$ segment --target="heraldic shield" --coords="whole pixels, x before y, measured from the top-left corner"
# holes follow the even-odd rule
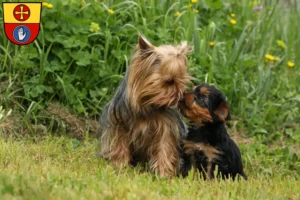
[[[42,4],[41,2],[29,3],[14,3],[8,2],[3,4],[3,13],[4,27],[5,33],[8,39],[13,43],[19,45],[25,45],[30,43],[34,41],[38,35],[40,28],[41,10]]]

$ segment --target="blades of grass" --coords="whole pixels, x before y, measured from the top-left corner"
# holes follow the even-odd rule
[[[169,14],[174,8],[176,6],[180,3],[178,2],[174,3],[172,5],[167,11],[164,18],[164,29],[167,29],[169,22],[168,24],[169,20]]]
[[[104,60],[107,60],[108,52],[109,54],[109,49],[111,38],[111,32],[110,31],[106,31],[105,43],[104,56]]]
[[[227,63],[226,64],[227,67],[234,66],[239,56],[244,51],[241,49],[245,49],[246,48],[244,44],[245,40],[246,37],[248,36],[247,31],[250,25],[249,24],[245,26],[242,33],[238,39],[235,43],[235,44],[232,51]]]
[[[5,48],[1,45],[0,44],[0,49],[2,49],[5,54],[3,64],[3,68],[2,66],[1,72],[5,71],[5,67],[7,67],[7,59],[8,61],[8,58],[11,63],[12,59],[10,55],[8,49],[9,51],[10,44],[8,41],[6,48]],[[10,71],[9,68],[8,71]]]

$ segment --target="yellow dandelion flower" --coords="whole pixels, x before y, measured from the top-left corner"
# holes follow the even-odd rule
[[[278,40],[276,41],[278,46],[284,48],[286,47],[286,45],[282,40]]]
[[[209,42],[209,46],[213,47],[215,44],[214,42]]]
[[[114,14],[115,11],[111,9],[110,9],[107,11],[111,14]]]
[[[49,3],[45,2],[44,3],[43,1],[42,6],[47,7],[48,7]]]
[[[175,12],[174,16],[179,16],[181,13],[177,11],[178,12]]]
[[[192,8],[193,4],[189,4],[188,7],[191,8]]]
[[[200,10],[195,10],[195,13],[198,13],[199,11]]]
[[[250,2],[250,6],[251,5],[254,7],[258,5],[258,2],[256,1],[252,1],[254,2]]]
[[[197,0],[191,0],[192,3],[197,3],[199,1]]]
[[[92,32],[99,32],[100,30],[99,24],[92,22],[90,25],[90,29],[88,29]]]
[[[51,8],[49,9],[53,8],[53,5],[49,3],[45,2],[42,2],[42,6],[44,7]]]
[[[288,67],[290,67],[290,68],[294,67],[295,64],[293,62],[289,61],[288,63]]]
[[[229,15],[233,18],[236,16],[234,15],[236,14],[232,13]]]
[[[85,2],[83,0],[81,3],[81,6],[84,6],[85,4]]]
[[[49,9],[53,8],[53,5],[49,3],[47,7],[47,8],[51,8]]]
[[[274,61],[275,59],[275,57],[269,54],[265,54],[265,58],[268,60]]]
[[[274,61],[279,61],[281,59],[278,57],[273,58],[276,60]]]
[[[231,24],[235,25],[237,22],[236,20],[232,19],[230,21]]]

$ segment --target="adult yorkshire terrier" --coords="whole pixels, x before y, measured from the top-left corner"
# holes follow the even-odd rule
[[[214,178],[214,171],[218,165],[218,171],[216,175],[224,179],[230,178],[234,179],[239,175],[246,179],[247,177],[243,170],[242,160],[240,151],[238,147],[228,134],[224,122],[230,119],[229,108],[222,92],[216,89],[214,86],[206,84],[201,84],[194,89],[194,91],[185,93],[183,100],[180,102],[179,106],[181,111],[193,124],[189,129],[188,135],[183,142],[183,157],[184,163],[181,169],[182,175],[186,176],[189,170],[193,167],[208,179]]]
[[[179,167],[179,145],[181,137],[186,131],[185,126],[179,114],[176,109],[178,102],[182,97],[191,79],[187,71],[188,61],[186,55],[194,49],[185,42],[178,46],[164,45],[156,47],[144,38],[140,36],[129,67],[111,102],[106,105],[100,118],[100,130],[101,134],[100,149],[100,153],[102,157],[114,163],[115,165],[141,163],[148,164],[151,170],[157,173],[161,176],[174,176]]]

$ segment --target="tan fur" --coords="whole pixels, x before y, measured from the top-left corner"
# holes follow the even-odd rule
[[[140,111],[141,107],[148,108],[152,105],[163,106],[163,105],[170,106],[175,108],[184,91],[187,89],[187,85],[191,79],[187,71],[188,62],[187,61],[186,55],[191,49],[183,42],[181,46],[177,46],[165,45],[157,47],[151,46],[147,49],[142,51],[136,50],[133,57],[129,76],[128,87],[131,90],[127,90],[129,101],[136,110],[136,111]],[[174,85],[168,85],[167,80],[174,80]],[[145,44],[143,44],[143,48],[145,48]]]
[[[206,175],[208,179],[211,179],[213,177],[210,177],[211,173],[212,163],[215,159],[218,159],[219,155],[223,153],[222,152],[211,146],[203,143],[198,143],[191,141],[184,140],[184,145],[183,149],[186,154],[193,155],[196,150],[201,151],[204,153],[207,158],[208,166],[207,164]],[[192,164],[196,169],[195,159],[191,159],[192,163]]]
[[[210,92],[208,88],[204,87],[203,86],[200,90],[200,94],[208,96]]]
[[[208,109],[207,108],[203,108],[197,105],[198,104],[194,101],[195,97],[194,94],[190,93],[186,93],[184,98],[184,102],[179,105],[179,107],[182,113],[195,124],[198,126],[202,126],[204,120],[208,121],[212,121],[212,118]]]
[[[229,113],[229,109],[228,105],[224,102],[222,102],[217,109],[217,110],[214,111],[215,115],[219,117],[220,120],[224,122]]]
[[[123,134],[126,132],[121,128],[110,128],[112,129],[107,129],[103,134],[102,141],[106,141],[101,143],[101,147],[102,151],[101,153],[105,159],[112,160],[116,166],[120,166],[123,162],[125,166],[126,165],[129,164],[131,157],[130,146],[129,148],[130,140],[129,135]]]
[[[147,120],[138,120],[135,127],[135,130],[130,133],[130,139],[129,144],[131,144],[135,150],[141,154],[144,159],[149,161],[150,169],[162,176],[170,176],[174,175],[175,171],[179,164],[179,155],[177,149],[177,143],[179,140],[179,132],[178,127],[173,125],[173,121],[172,116],[162,114],[158,114],[151,117]]]
[[[171,108],[175,108],[187,87],[191,79],[187,71],[188,62],[186,56],[192,49],[184,42],[178,46],[165,45],[156,47],[144,38],[140,37],[138,46],[136,48],[127,73],[126,87],[125,91],[118,91],[120,95],[123,92],[126,94],[126,99],[120,99],[128,111],[128,116],[120,111],[114,112],[114,108],[122,109],[122,105],[116,105],[118,99],[114,99],[113,104],[107,108],[108,112],[101,117],[113,124],[102,130],[101,145],[101,155],[117,165],[121,163],[129,164],[133,152],[138,153],[149,165],[151,170],[163,176],[174,176],[179,166],[179,154],[178,150],[180,135],[179,124],[179,115]],[[119,122],[121,118],[125,121],[123,125]]]

